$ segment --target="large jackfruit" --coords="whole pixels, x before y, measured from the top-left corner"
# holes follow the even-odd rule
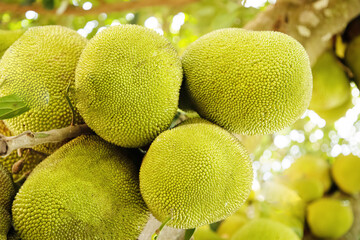
[[[22,239],[65,239],[136,239],[145,225],[149,215],[147,208],[140,194],[138,178],[138,167],[134,162],[133,155],[126,149],[121,149],[116,146],[104,141],[99,136],[81,136],[63,146],[37,166],[22,186],[15,198],[12,209],[15,230],[19,232]]]
[[[87,125],[105,140],[123,147],[138,147],[147,145],[159,134],[169,127],[177,111],[179,92],[182,79],[182,72],[181,63],[176,51],[167,39],[154,31],[140,26],[132,25],[122,25],[107,28],[91,39],[81,55],[76,71],[76,78],[75,83],[77,98],[77,106]]]
[[[194,228],[223,219],[237,211],[245,201],[249,195],[253,178],[251,161],[245,149],[235,137],[225,130],[207,121],[192,119],[189,124],[184,124],[162,133],[153,141],[143,160],[140,170],[140,189],[143,197],[152,214],[163,223],[166,219],[171,218],[167,225],[178,228]]]
[[[75,72],[76,65],[82,51],[86,44],[87,40],[75,31],[61,26],[43,26],[31,28],[24,33],[5,53],[0,62],[0,96],[5,96],[15,94],[27,103],[30,110],[16,117],[5,120],[6,124],[10,130],[16,135],[28,130],[37,132],[65,127],[70,125],[72,120],[72,111],[67,100],[66,95],[67,88],[72,89],[74,84]],[[75,108],[74,123],[78,123],[82,121]],[[52,153],[53,148],[47,149],[43,147],[40,151]],[[74,102],[70,90],[69,98],[74,106]]]
[[[8,30],[0,30],[0,59],[8,48],[25,32],[22,30],[12,30],[14,31]]]
[[[12,152],[10,155],[4,158],[0,158],[0,163],[10,172],[12,172],[12,168],[15,163],[22,159],[23,159],[23,163],[22,167],[20,171],[12,174],[14,181],[18,180],[21,177],[28,172],[34,169],[36,165],[40,163],[46,156],[43,154],[37,152],[30,149],[29,149],[25,151],[24,150],[23,156],[20,157],[16,151]],[[0,121],[0,134],[1,134],[5,136],[12,136],[11,132],[10,132],[6,126],[3,121]]]
[[[312,75],[308,56],[299,42],[289,36],[278,32],[262,31],[249,31],[241,29],[230,28],[213,31],[199,38],[185,49],[182,59],[185,79],[184,87],[196,111],[203,117],[235,133],[247,135],[268,134],[282,129],[292,124],[302,115],[309,105],[312,91]]]
[[[345,55],[345,60],[347,64],[353,73],[355,82],[358,88],[360,88],[360,36],[358,36],[352,40],[349,44],[346,50]]]

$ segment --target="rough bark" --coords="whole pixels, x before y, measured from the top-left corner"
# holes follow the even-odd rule
[[[304,46],[310,58],[312,65],[321,53],[327,48],[328,42],[332,36],[343,31],[350,20],[360,14],[360,0],[320,0],[316,1],[312,0],[278,0],[276,4],[268,7],[265,11],[261,12],[256,18],[245,26],[246,29],[259,30],[273,30],[283,32],[295,38]]]

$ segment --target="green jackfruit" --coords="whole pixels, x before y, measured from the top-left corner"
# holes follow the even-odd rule
[[[233,135],[225,130],[211,123],[193,120],[188,124],[184,124],[162,133],[153,141],[143,160],[140,170],[140,189],[143,197],[152,214],[161,222],[171,218],[167,225],[177,228],[194,228],[221,220],[236,212],[246,200],[249,195],[253,178],[251,161],[245,149]]]
[[[9,211],[5,210],[1,205],[0,208],[0,240],[7,240],[7,236],[9,231],[10,231],[11,227],[11,217]]]
[[[36,132],[62,128],[70,125],[72,120],[72,111],[66,97],[66,92],[69,85],[70,87],[69,97],[73,106],[74,104],[71,91],[74,84],[75,74],[75,67],[82,51],[86,44],[87,40],[75,31],[61,26],[43,26],[31,28],[24,33],[6,52],[2,58],[0,64],[0,96],[5,96],[15,94],[27,103],[30,110],[16,117],[5,120],[7,127],[16,135],[28,130]],[[75,107],[74,123],[80,123],[82,120]],[[43,147],[34,149],[50,153],[54,150],[51,146],[50,149]]]
[[[4,167],[1,163],[0,166],[0,207],[4,209],[5,210],[10,211],[13,198],[15,195],[15,189],[11,175]]]
[[[351,41],[346,50],[345,55],[345,60],[348,66],[351,70],[354,76],[354,80],[359,89],[360,87],[360,36],[358,36]]]
[[[12,168],[15,163],[22,159],[24,159],[23,167],[22,168],[19,172],[11,174],[15,182],[17,180],[21,177],[26,173],[34,169],[46,156],[30,149],[28,149],[28,150],[24,152],[22,157],[19,157],[16,151],[13,152],[8,156],[4,158],[0,158],[0,163],[10,172],[12,172]],[[0,134],[4,135],[5,136],[12,136],[11,132],[10,132],[6,126],[3,121],[0,121]]]
[[[185,76],[184,87],[196,111],[203,117],[235,133],[247,135],[268,134],[282,129],[294,123],[305,111],[309,105],[312,91],[312,75],[308,56],[299,42],[289,36],[278,32],[262,31],[250,31],[232,28],[217,30],[203,36],[188,46],[182,57],[182,62]]]
[[[309,108],[318,111],[316,110],[324,111],[338,107],[344,104],[351,96],[350,82],[342,66],[341,66],[333,52],[327,51],[321,55],[315,64],[312,69],[313,77],[313,90],[312,97]]]
[[[107,28],[91,39],[81,55],[76,71],[76,78],[75,83],[77,98],[77,106],[87,125],[103,138],[110,142],[123,147],[138,147],[147,145],[159,134],[169,127],[177,111],[179,92],[182,79],[182,72],[181,63],[176,51],[166,38],[147,28],[134,25],[122,25]]]
[[[343,235],[350,230],[354,220],[354,217],[351,206],[349,201],[344,201],[336,199],[328,198],[321,198],[309,204],[307,208],[307,221],[312,233],[316,236],[321,238],[332,239],[339,239]]]
[[[332,175],[335,182],[340,189],[345,192],[349,194],[356,194],[360,193],[360,158],[351,154],[346,156],[342,155],[336,157],[331,169]]]
[[[0,59],[4,54],[7,49],[25,32],[22,30],[12,30],[14,31],[8,30],[0,30]]]
[[[126,149],[121,149],[116,146],[104,141],[99,136],[81,136],[64,145],[36,167],[22,186],[15,198],[12,209],[14,226],[19,233],[22,239],[38,239],[136,239],[145,225],[149,216],[147,208],[140,194],[138,178],[138,167],[134,162],[133,155]]]
[[[260,219],[262,218],[253,220],[242,227],[239,231],[235,233],[231,240],[300,240],[300,238],[289,228],[285,225],[281,223],[267,219]]]

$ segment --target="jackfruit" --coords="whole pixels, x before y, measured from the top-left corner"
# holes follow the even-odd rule
[[[13,199],[15,195],[15,188],[10,174],[0,163],[0,240],[5,240],[7,239],[7,235],[10,229],[11,225],[11,219],[10,214],[11,206]]]
[[[346,193],[351,194],[356,194],[360,193],[360,158],[353,155],[349,155],[345,156],[341,155],[336,157],[331,169],[332,175],[334,180],[336,184],[340,189]]]
[[[344,201],[336,199],[328,198],[321,198],[309,204],[307,210],[307,221],[312,233],[316,236],[322,238],[338,239],[348,231],[351,227],[354,221],[354,217],[351,206],[349,201]]]
[[[176,51],[168,40],[154,31],[141,26],[131,25],[121,25],[107,28],[91,39],[81,55],[76,71],[76,78],[75,83],[78,109],[88,126],[104,139],[110,142],[123,147],[140,147],[149,144],[156,136],[169,127],[177,111],[179,92],[182,79],[182,72],[181,63]]]
[[[354,80],[358,88],[360,88],[360,36],[358,36],[351,41],[348,46],[345,53],[345,60],[347,64],[347,65],[351,70],[354,76]]]
[[[220,236],[210,229],[209,225],[205,225],[196,229],[195,234],[194,232],[193,239],[196,240],[224,240],[224,239],[220,237]]]
[[[321,118],[325,120],[327,124],[329,124],[333,123],[342,117],[346,115],[347,111],[353,107],[354,105],[352,102],[352,96],[348,96],[348,99],[341,105],[337,107],[329,109],[323,109],[325,110],[318,109],[314,111],[321,117]]]
[[[1,206],[0,207],[0,240],[7,240],[7,236],[9,231],[10,231],[11,225],[11,218],[10,213]]]
[[[8,156],[4,158],[0,158],[0,163],[10,172],[12,172],[12,168],[15,163],[22,159],[24,159],[23,165],[20,171],[16,173],[12,173],[13,180],[16,181],[26,173],[34,169],[36,165],[40,163],[46,156],[30,149],[23,151],[23,155],[22,157],[18,156],[17,152],[15,151],[13,152]],[[6,126],[3,121],[0,121],[0,134],[4,135],[5,136],[12,136],[11,132],[10,132]]]
[[[72,120],[72,111],[66,97],[66,92],[69,85],[69,98],[74,106],[72,94],[74,83],[76,65],[81,52],[86,44],[87,40],[75,31],[65,27],[59,26],[42,26],[28,29],[5,53],[0,62],[0,97],[14,94],[21,98],[28,106],[30,110],[16,117],[5,120],[7,126],[13,134],[17,135],[27,130],[36,132],[62,128],[70,125]],[[34,149],[48,153],[51,153],[55,147],[51,144]],[[74,109],[74,117],[75,123],[83,122],[75,107]]]
[[[294,123],[305,111],[309,105],[312,91],[312,75],[308,56],[299,42],[289,36],[278,32],[262,31],[249,31],[241,29],[230,28],[217,30],[204,35],[187,47],[182,57],[182,62],[185,76],[184,87],[196,111],[203,117],[235,133],[246,135],[268,134],[282,129]]]
[[[140,194],[138,178],[138,167],[134,162],[133,155],[126,149],[121,149],[103,140],[97,136],[81,136],[64,145],[46,159],[36,167],[22,186],[16,196],[12,207],[14,227],[19,233],[22,239],[136,239],[145,225],[149,215],[147,208]]]
[[[295,160],[290,167],[283,171],[284,182],[286,182],[290,185],[296,181],[303,179],[311,179],[318,180],[321,184],[324,192],[328,191],[332,183],[330,173],[330,166],[326,159],[323,159],[322,157],[310,155],[304,155]]]
[[[24,30],[0,30],[0,59],[8,48],[24,33]]]
[[[231,240],[300,240],[300,238],[289,228],[285,225],[281,223],[267,219],[260,219],[262,218],[253,220],[245,225],[239,230],[235,233]]]
[[[0,166],[0,208],[2,208],[5,210],[10,211],[13,198],[15,195],[15,189],[11,175],[4,167],[1,163]]]
[[[310,109],[323,111],[341,106],[351,97],[350,81],[348,79],[343,67],[341,66],[333,52],[327,51],[320,56],[315,64],[312,69],[313,77],[313,90],[312,97],[309,108]]]
[[[143,197],[152,214],[161,222],[171,218],[167,225],[176,228],[194,228],[221,220],[234,213],[239,209],[249,195],[253,178],[251,161],[245,149],[233,135],[225,130],[209,122],[199,121],[181,125],[160,134],[152,143],[143,160],[140,170],[140,189]]]

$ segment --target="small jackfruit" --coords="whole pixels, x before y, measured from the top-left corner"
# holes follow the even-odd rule
[[[217,30],[204,35],[187,47],[182,57],[182,62],[185,76],[184,87],[196,111],[203,117],[235,133],[247,135],[268,134],[282,129],[294,123],[305,111],[309,105],[312,91],[312,75],[308,56],[301,44],[289,36],[279,32],[261,31],[249,31],[241,29],[230,28]]]
[[[321,238],[334,239],[338,239],[348,231],[349,231],[354,221],[354,217],[351,206],[349,201],[344,201],[336,199],[328,198],[321,198],[309,204],[307,208],[307,221],[311,231],[314,235]]]
[[[206,121],[191,120],[189,124],[185,123],[162,133],[153,141],[143,160],[140,170],[140,189],[143,197],[152,214],[161,222],[171,218],[167,225],[176,228],[194,228],[221,220],[236,212],[245,201],[250,192],[252,181],[252,168],[251,161],[245,149],[233,135],[220,127]]]
[[[291,185],[295,181],[303,179],[312,179],[317,180],[321,183],[324,192],[328,191],[332,183],[330,173],[330,166],[326,159],[323,159],[322,157],[310,155],[304,155],[295,160],[290,167],[283,171],[283,175],[285,179],[285,182],[287,182]]]
[[[15,173],[12,173],[13,180],[16,181],[26,173],[34,169],[36,165],[40,163],[46,156],[30,149],[28,149],[28,150],[24,152],[22,157],[18,156],[17,152],[15,151],[13,152],[8,156],[4,158],[0,158],[0,163],[10,172],[12,172],[12,168],[15,163],[22,159],[24,160],[23,165],[20,171]],[[0,134],[4,135],[5,136],[12,136],[11,132],[8,129],[3,121],[0,121]]]
[[[0,208],[2,208],[7,211],[10,211],[12,202],[15,195],[15,189],[11,175],[4,167],[1,163],[0,166]]]
[[[354,79],[357,86],[360,87],[360,36],[358,36],[351,41],[348,46],[345,53],[345,60],[348,66],[351,70],[354,76]]]
[[[348,79],[343,67],[340,64],[335,55],[332,51],[327,51],[320,56],[315,64],[312,69],[313,77],[313,90],[312,97],[309,108],[317,112],[317,110],[324,111],[338,107],[344,104],[351,96],[350,82]]]
[[[9,211],[5,210],[1,205],[0,208],[0,240],[7,240],[7,236],[11,228],[11,217]]]
[[[5,53],[0,62],[0,97],[14,94],[21,98],[28,106],[30,110],[16,117],[5,120],[7,127],[16,135],[28,130],[36,132],[66,127],[71,124],[73,114],[66,97],[68,86],[70,90],[68,96],[73,105],[72,89],[74,85],[75,73],[75,68],[81,52],[86,44],[87,40],[75,31],[65,27],[59,26],[42,26],[28,29]],[[37,149],[40,151],[51,153],[54,149],[51,147],[47,148],[43,146]],[[77,124],[82,121],[75,107],[74,119]]]
[[[319,109],[315,110],[315,111],[321,118],[325,120],[327,124],[329,124],[333,123],[342,117],[346,115],[347,111],[353,107],[354,105],[352,101],[352,96],[350,95],[346,101],[341,105],[337,107],[329,109],[323,109],[325,110]]]
[[[8,48],[24,33],[24,30],[0,30],[0,59]]]
[[[182,79],[182,72],[181,63],[176,51],[168,40],[151,29],[134,25],[121,25],[107,28],[91,39],[81,55],[76,71],[76,78],[75,83],[77,98],[77,106],[87,125],[103,138],[110,142],[123,147],[140,147],[149,144],[156,136],[169,127],[177,111],[179,92]]]
[[[349,155],[345,156],[341,155],[336,157],[331,169],[332,175],[335,182],[338,187],[343,191],[349,194],[356,194],[360,193],[360,158],[353,155]]]
[[[149,215],[147,208],[140,194],[138,178],[138,167],[134,162],[133,155],[126,149],[121,149],[93,135],[94,136],[81,136],[64,145],[46,159],[36,167],[22,186],[16,196],[12,207],[14,227],[19,233],[22,239],[136,239],[145,225]]]
[[[262,218],[253,220],[245,225],[239,230],[235,233],[231,240],[301,240],[290,228],[283,224],[272,220],[266,219],[260,219]]]

